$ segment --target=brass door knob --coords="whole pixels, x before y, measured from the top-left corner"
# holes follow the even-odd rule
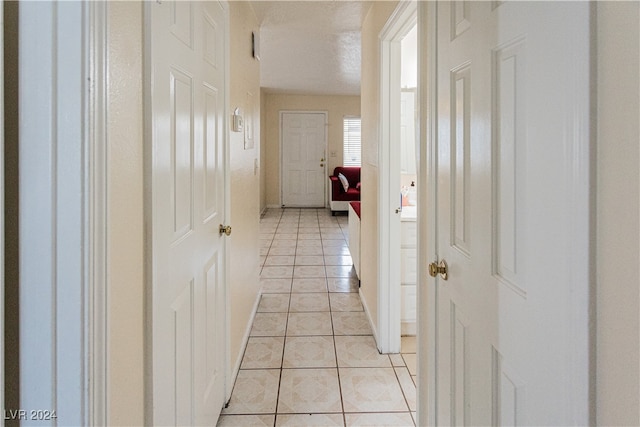
[[[232,227],[230,226],[225,226],[221,224],[220,224],[219,228],[219,232],[221,235],[224,234],[228,236],[230,235],[232,231]]]
[[[443,260],[445,259],[441,260],[439,264],[437,262],[433,262],[429,264],[429,273],[431,277],[435,277],[439,274],[440,274],[444,281],[448,279],[448,266],[445,260]]]

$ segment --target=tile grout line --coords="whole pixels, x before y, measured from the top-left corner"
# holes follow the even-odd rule
[[[283,347],[280,365],[278,384],[278,388],[277,395],[275,403],[274,414],[273,426],[276,427],[277,417],[277,408],[279,400],[280,385],[282,376],[282,366],[284,355],[284,351],[286,344],[286,333],[288,322],[288,317],[285,321],[285,328],[284,332],[285,336],[283,338]],[[280,225],[284,211],[282,211],[274,235],[272,242],[272,246],[278,231]],[[266,265],[266,258],[265,263]]]
[[[327,275],[326,266],[325,249],[323,243],[322,232],[320,232],[320,241],[322,249],[323,257],[323,264],[325,272],[325,281],[327,288],[327,296],[329,300],[329,309],[332,333],[332,337],[334,348],[334,352],[336,363],[336,370],[338,385],[338,389],[340,396],[340,401],[342,412],[342,417],[343,425],[346,426],[346,416],[345,412],[344,399],[340,374],[339,364],[339,360],[337,352],[336,336],[333,318],[333,308],[331,304],[331,298],[329,298],[328,278]]]
[[[342,423],[346,426],[346,415],[342,385],[340,381],[340,370],[337,351],[336,334],[333,316],[333,313],[341,312],[341,310],[336,311],[331,302],[331,294],[328,287],[327,256],[324,244],[327,239],[332,240],[337,240],[331,238],[337,236],[333,235],[337,229],[341,230],[341,238],[343,245],[346,240],[344,233],[344,229],[338,220],[323,222],[324,227],[320,228],[320,209],[315,209],[314,214],[302,216],[303,210],[297,210],[297,227],[292,276],[288,292],[277,292],[289,296],[288,304],[286,314],[286,320],[283,341],[282,353],[280,359],[278,391],[276,398],[276,407],[274,415],[273,426],[277,425],[279,415],[289,414],[292,415],[300,415],[295,412],[278,412],[278,407],[282,385],[282,378],[285,367],[284,366],[285,354],[287,346],[287,339],[289,331],[289,316],[292,312],[293,281],[297,264],[299,243],[303,218],[305,221],[304,225],[309,226],[310,217],[315,217],[315,224],[317,224],[322,258],[322,266],[324,270],[324,279],[325,287],[322,293],[327,296],[328,304],[328,312],[330,317],[331,327],[331,335],[323,335],[332,337],[334,348],[334,356],[336,359],[336,363],[335,367],[338,380],[338,390],[340,398],[342,413]],[[280,214],[280,218],[277,225],[270,244],[265,256],[265,262],[262,267],[266,266],[266,259],[270,254],[279,231],[280,226],[286,224],[291,224],[295,221],[284,221],[286,210],[283,209]],[[404,389],[403,389],[397,372],[392,362],[390,364],[393,370],[395,379],[400,388],[411,417],[411,413]],[[353,411],[348,414],[382,413],[382,414],[387,412],[363,411]],[[347,277],[338,277],[335,279],[343,279],[349,282],[348,287],[350,291],[350,284],[351,274]],[[290,369],[320,369],[317,367],[309,366],[305,368],[299,368],[293,367]],[[313,413],[322,414],[339,414],[334,412],[325,412],[319,411]],[[320,335],[299,335],[301,336],[317,337]],[[323,236],[322,229],[325,229],[327,236]],[[323,311],[312,310],[307,312],[321,312]],[[348,334],[354,336],[362,336],[359,334]],[[268,368],[250,368],[260,370]],[[341,262],[338,267],[345,267]],[[406,412],[404,411],[387,411],[390,412]],[[335,256],[340,256],[344,257],[344,253]],[[246,355],[246,348],[242,358]],[[293,230],[280,230],[284,232]],[[347,294],[352,294],[348,290]]]
[[[242,366],[247,352],[248,346],[248,342],[253,338],[250,333],[249,339],[248,337],[247,342],[247,344],[244,349],[240,365],[239,371],[246,370],[252,370],[250,369],[243,369]],[[274,231],[274,236],[271,240],[267,254],[265,257],[265,260],[269,252],[275,238],[275,233]],[[235,383],[234,381],[234,385],[232,388],[231,396],[233,396],[233,391],[234,393],[237,381],[237,377]],[[225,406],[226,407],[228,407],[230,403],[231,399],[231,397]],[[262,264],[260,271],[260,275],[262,272],[263,267],[264,269],[264,264]],[[262,289],[260,290],[261,294],[261,301],[262,299]],[[238,414],[228,414],[231,415],[240,415]],[[274,415],[274,424],[275,422],[275,413]],[[280,221],[281,220],[278,220],[278,225]],[[277,224],[276,226],[276,232],[277,230]],[[253,324],[251,326],[253,329]],[[284,347],[284,342],[283,344],[283,349]],[[277,406],[277,402],[276,400],[276,404]],[[276,405],[276,409],[277,411],[277,407]],[[257,311],[256,314],[258,313]]]
[[[406,405],[410,415],[411,415],[411,408],[408,401],[406,394],[399,377],[395,366],[394,368],[392,364],[392,368],[402,394]],[[408,372],[408,368],[404,368],[407,369],[407,374]],[[415,421],[414,424],[415,426]]]
[[[295,264],[292,271],[291,285],[289,291],[289,301],[285,324],[284,337],[283,347],[281,360],[280,367],[278,387],[276,398],[276,404],[274,418],[274,427],[277,425],[278,415],[278,411],[282,381],[284,360],[286,348],[287,336],[289,319],[289,315],[291,306],[291,297],[293,282],[293,277],[295,273]],[[298,231],[296,233],[296,242],[294,254],[294,265],[295,263],[295,258],[297,250],[297,241]],[[298,215],[298,229],[299,231],[299,221],[300,215]],[[283,215],[284,217],[284,210]]]

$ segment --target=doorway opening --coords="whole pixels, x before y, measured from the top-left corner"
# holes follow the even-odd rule
[[[380,34],[381,46],[381,114],[379,156],[380,183],[379,188],[379,295],[378,300],[379,324],[378,345],[380,352],[397,353],[401,351],[401,335],[416,335],[417,229],[416,225],[417,209],[417,172],[416,139],[418,135],[417,103],[417,1],[400,3]]]
[[[400,265],[401,321],[401,336],[416,336],[417,238],[417,157],[416,153],[418,132],[417,125],[417,24],[407,34],[401,41],[401,78],[400,133],[400,152],[401,156],[399,168],[401,191],[401,233],[400,248],[401,260]]]

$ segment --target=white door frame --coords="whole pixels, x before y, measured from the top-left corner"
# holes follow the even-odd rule
[[[417,351],[419,355],[417,359],[418,378],[417,399],[417,425],[436,425],[436,376],[426,374],[435,372],[436,362],[436,328],[437,314],[435,310],[436,304],[436,287],[432,285],[428,279],[428,262],[437,259],[437,236],[430,238],[431,232],[436,229],[437,221],[436,201],[437,197],[437,122],[436,109],[437,97],[432,95],[436,89],[437,58],[435,54],[436,50],[437,32],[435,2],[418,2],[418,79],[419,133],[418,204],[426,208],[418,213],[418,260],[424,260],[417,265]]]
[[[323,114],[325,117],[324,143],[323,150],[325,157],[325,169],[328,163],[327,158],[328,132],[328,111],[290,110],[279,110],[279,132],[280,136],[279,141],[279,148],[280,152],[279,161],[280,165],[279,169],[280,193],[279,191],[280,197],[279,206],[282,207],[284,198],[283,199],[284,185],[284,154],[283,147],[284,143],[283,120],[283,115],[288,113],[291,114]],[[328,203],[327,198],[327,187],[328,173],[326,173],[327,178],[323,181],[324,189],[323,188],[324,200],[323,205],[326,207]]]
[[[90,323],[95,312],[89,299],[94,285],[90,271],[94,263],[92,251],[94,225],[90,218],[94,194],[90,179],[94,138],[90,122],[93,117],[91,87],[94,76],[90,65],[94,45],[85,42],[87,35],[92,35],[93,7],[89,2],[20,3],[18,39],[20,44],[19,125],[20,249],[20,402],[26,417],[32,416],[29,410],[55,411],[57,419],[50,418],[47,423],[82,425],[91,423],[92,370],[94,357],[90,347],[93,337]],[[36,422],[34,418],[23,418],[28,423]]]
[[[379,233],[378,256],[378,349],[383,353],[400,353],[401,332],[400,242],[400,152],[391,142],[400,140],[401,63],[401,41],[416,24],[418,1],[401,1],[380,33],[380,116],[379,171],[378,200]]]
[[[107,186],[108,175],[107,132],[108,91],[107,84],[108,67],[107,54],[107,2],[89,2],[89,32],[88,49],[90,78],[92,82],[88,103],[89,129],[88,175],[84,178],[88,180],[89,196],[88,218],[89,224],[89,278],[88,311],[89,333],[88,350],[90,356],[87,367],[91,380],[88,392],[88,418],[90,425],[108,425],[107,378],[108,356],[107,349],[108,309],[107,288],[108,284],[107,269],[107,244],[109,232],[107,218],[108,207]]]
[[[30,76],[40,84],[39,105],[45,105],[42,96],[47,95],[55,111],[68,113],[66,119],[58,119],[56,126],[68,129],[57,129],[59,139],[51,142],[59,151],[46,154],[59,173],[50,188],[58,199],[64,196],[64,203],[57,201],[57,217],[52,220],[52,227],[69,227],[68,221],[77,222],[69,233],[57,233],[56,247],[46,248],[47,255],[55,258],[57,280],[54,284],[58,296],[54,297],[57,310],[55,316],[56,328],[70,333],[57,334],[53,339],[57,346],[66,348],[53,354],[56,373],[52,375],[57,395],[65,395],[64,399],[58,399],[58,406],[44,405],[42,410],[57,410],[58,420],[93,425],[107,425],[107,352],[106,244],[108,232],[106,228],[107,199],[106,174],[107,49],[106,38],[106,2],[83,2],[75,4],[58,5],[53,8],[21,10],[27,22],[36,22],[36,27],[24,31],[33,35],[25,44],[35,43],[58,57],[54,68],[30,67],[24,81]],[[3,332],[0,338],[0,378],[4,378],[4,192],[0,197],[0,323]],[[0,0],[0,121],[4,129],[4,6]],[[63,44],[71,37],[79,43],[59,50],[55,45],[42,45],[41,40],[51,38],[52,28],[37,27],[38,18],[57,22],[57,36]],[[55,113],[37,108],[27,107],[34,121],[55,123]],[[4,189],[4,132],[0,137],[0,183]],[[21,362],[21,370],[45,376],[42,366],[34,366]],[[38,60],[39,50],[22,47],[31,64]],[[57,89],[53,91],[54,81],[49,73],[65,74],[70,78],[57,80]],[[5,425],[4,386],[0,390],[0,404],[4,415],[0,425]],[[20,308],[31,317],[39,316],[31,307]],[[30,340],[43,338],[42,334],[27,331]],[[68,93],[69,101],[60,100],[56,93]],[[33,149],[43,154],[42,146],[35,143]],[[42,325],[53,320],[45,318],[38,328],[43,330]],[[68,351],[74,352],[74,361],[67,357]],[[26,182],[21,191],[28,191],[30,184]],[[37,169],[40,176],[46,175],[45,170]],[[21,343],[22,350],[33,351],[27,348]],[[77,232],[83,235],[78,243]],[[82,32],[87,39],[83,44]],[[69,20],[60,18],[66,14]],[[68,329],[69,322],[75,325]],[[40,348],[44,341],[35,346]]]

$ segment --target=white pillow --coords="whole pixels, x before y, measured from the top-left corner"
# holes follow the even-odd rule
[[[347,191],[349,187],[349,183],[346,177],[341,173],[339,173],[338,176],[341,182],[345,192],[347,192]]]

